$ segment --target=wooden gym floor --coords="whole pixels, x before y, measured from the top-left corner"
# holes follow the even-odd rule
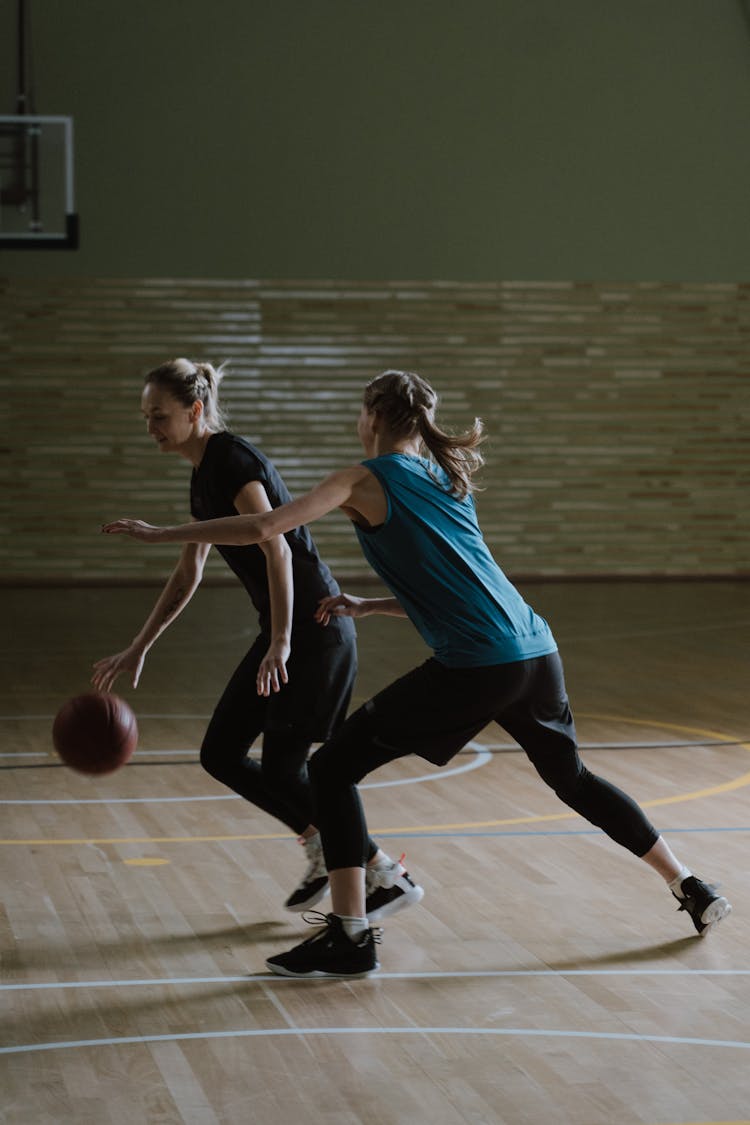
[[[750,1121],[750,962],[748,958],[750,738],[747,677],[750,583],[529,584],[522,592],[551,622],[560,644],[586,762],[644,803],[681,858],[701,876],[721,882],[735,912],[701,940],[656,875],[560,805],[500,729],[489,729],[444,771],[410,759],[374,774],[364,792],[371,828],[426,888],[424,903],[385,922],[378,975],[355,982],[285,980],[265,973],[264,958],[307,935],[305,923],[280,908],[303,868],[296,841],[278,825],[213,782],[197,765],[197,749],[212,703],[255,630],[238,588],[205,588],[151,653],[139,691],[121,687],[140,715],[141,742],[133,764],[105,780],[82,779],[57,763],[50,745],[51,716],[65,698],[87,688],[90,663],[127,643],[155,598],[153,589],[4,590],[6,641],[0,690],[2,797],[2,1024],[0,1121],[5,1125],[177,1123],[376,1125],[669,1125]],[[407,622],[371,618],[360,624],[359,700],[420,659],[424,650]]]

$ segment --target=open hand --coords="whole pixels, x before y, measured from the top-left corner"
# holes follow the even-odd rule
[[[92,684],[98,691],[109,692],[120,674],[128,672],[133,689],[137,687],[146,654],[142,649],[132,646],[124,651],[97,661],[93,667]]]
[[[290,654],[290,647],[288,642],[278,642],[272,642],[259,667],[256,679],[257,694],[261,696],[267,697],[272,693],[280,692],[282,686],[289,682],[286,664]]]
[[[102,525],[101,531],[106,534],[123,534],[141,541],[149,543],[158,542],[162,538],[164,529],[160,527],[148,524],[140,520],[123,518]]]
[[[365,615],[369,612],[367,599],[344,593],[326,597],[319,602],[314,617],[319,624],[327,625],[332,616],[339,616],[360,617]]]

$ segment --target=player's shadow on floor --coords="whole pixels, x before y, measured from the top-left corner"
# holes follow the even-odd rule
[[[13,1011],[1,1021],[0,1034],[4,1046],[75,1040],[96,1040],[112,1037],[193,1033],[208,1026],[223,1031],[234,1024],[239,1027],[262,1026],[268,1012],[268,998],[253,980],[253,974],[246,973],[247,983],[218,979],[209,983],[199,980],[176,981],[173,986],[147,982],[145,986],[123,987],[114,982],[111,988],[66,990],[64,1019],[55,992],[37,994],[36,1011]],[[335,980],[329,983],[340,986],[340,981]]]
[[[687,951],[691,946],[702,945],[702,940],[696,934],[669,941],[632,949],[610,952],[592,956],[582,956],[571,960],[548,962],[548,968],[561,972],[568,970],[582,969],[595,965],[631,965],[658,960],[669,959],[678,954]]]
[[[40,968],[48,971],[52,965],[60,979],[73,975],[83,967],[94,965],[106,969],[108,975],[126,971],[134,961],[152,963],[154,954],[162,951],[168,963],[170,952],[183,956],[192,949],[217,956],[246,946],[266,942],[299,941],[299,931],[286,922],[274,920],[209,930],[175,934],[167,929],[157,935],[123,933],[103,940],[72,941],[62,948],[59,939],[49,943],[23,941],[23,945],[2,952],[1,961],[4,972],[33,972]],[[176,975],[174,964],[169,968],[165,964],[164,975]]]

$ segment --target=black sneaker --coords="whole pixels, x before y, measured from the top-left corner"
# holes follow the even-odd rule
[[[717,888],[691,875],[682,881],[681,888],[682,895],[672,892],[680,904],[679,911],[686,910],[690,915],[698,933],[702,936],[714,925],[730,913],[732,908],[727,899],[717,893]]]
[[[408,906],[420,902],[424,895],[424,891],[422,887],[414,883],[402,863],[398,861],[385,868],[367,867],[366,874],[365,892],[366,896],[366,914],[369,921],[379,920]]]
[[[284,903],[285,910],[297,913],[302,912],[317,904],[327,892],[329,885],[329,881],[319,835],[309,840],[300,839],[305,848],[308,865],[300,883]]]
[[[321,977],[360,978],[368,975],[380,967],[376,957],[375,945],[380,939],[380,931],[369,928],[353,939],[346,934],[341,919],[335,914],[324,915],[315,913],[307,920],[313,925],[322,920],[325,924],[322,929],[288,952],[267,959],[266,964],[271,971],[279,975],[290,977]]]

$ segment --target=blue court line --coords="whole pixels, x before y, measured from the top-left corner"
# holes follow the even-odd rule
[[[380,828],[377,832],[378,838],[470,838],[493,837],[534,837],[605,836],[600,829],[560,830],[532,830],[478,831],[474,832],[464,831],[421,831],[417,829],[406,829],[391,831]],[[672,836],[676,834],[697,833],[737,833],[750,832],[750,826],[719,826],[715,827],[670,827],[658,830],[665,835]]]

